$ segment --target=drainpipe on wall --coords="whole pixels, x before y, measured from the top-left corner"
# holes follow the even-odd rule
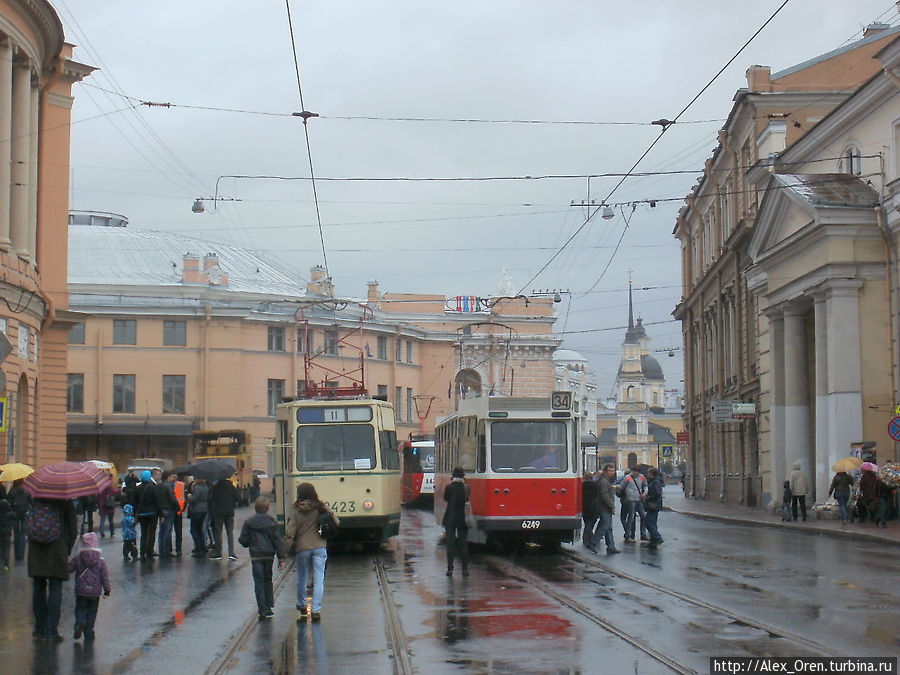
[[[209,365],[209,336],[211,316],[211,306],[208,305],[204,307],[205,317],[203,336],[203,362],[202,367],[203,371],[202,392],[202,407],[203,429],[209,429],[208,419]]]
[[[900,307],[898,307],[898,294],[894,282],[897,259],[897,254],[895,242],[890,236],[884,216],[884,207],[880,204],[875,207],[876,217],[879,229],[886,243],[885,260],[891,318],[889,322],[891,347],[890,351],[893,394],[895,401],[900,401],[900,375],[897,370],[900,359],[897,352],[899,346],[897,342],[900,331],[898,324],[900,320]]]

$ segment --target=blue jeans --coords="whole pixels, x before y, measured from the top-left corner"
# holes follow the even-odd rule
[[[834,496],[838,503],[840,512],[840,517],[842,524],[848,520],[848,504],[850,497],[850,491],[835,491]]]
[[[114,535],[114,510],[109,512],[100,512],[99,529],[100,536],[104,537],[104,522],[108,523],[109,533],[111,537]]]
[[[33,580],[33,611],[35,622],[34,634],[43,636],[58,634],[58,626],[60,618],[62,579],[58,578],[35,576]]]
[[[94,627],[100,601],[100,597],[75,595],[75,621],[76,625],[81,625],[86,639],[94,639]]]
[[[174,527],[174,522],[175,514],[174,510],[163,509],[163,513],[158,535],[158,552],[161,557],[166,557],[171,555],[172,551],[172,535]]]
[[[297,582],[297,605],[305,609],[307,602],[307,576],[310,563],[312,561],[313,573],[313,593],[311,611],[320,613],[324,594],[324,581],[327,556],[327,551],[325,547],[300,551],[296,554]]]
[[[659,534],[658,527],[658,521],[659,511],[655,510],[647,510],[645,519],[646,525],[646,529],[648,530],[651,542],[660,542],[662,539]]]
[[[600,511],[599,520],[595,531],[590,543],[592,547],[596,547],[602,538],[605,540],[607,550],[615,549],[615,547],[612,524],[612,513]]]
[[[274,607],[273,578],[273,558],[266,559],[251,559],[251,569],[259,615],[265,615],[269,608]]]

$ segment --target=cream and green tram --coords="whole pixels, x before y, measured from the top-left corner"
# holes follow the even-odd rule
[[[282,528],[287,524],[299,483],[313,483],[321,500],[328,503],[341,522],[336,541],[374,543],[398,535],[401,510],[400,465],[393,407],[385,401],[369,398],[303,399],[279,404],[276,413],[277,426],[273,457],[276,520]]]

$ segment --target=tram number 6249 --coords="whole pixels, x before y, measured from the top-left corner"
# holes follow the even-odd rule
[[[522,529],[539,529],[541,521],[539,520],[523,520],[521,525]]]

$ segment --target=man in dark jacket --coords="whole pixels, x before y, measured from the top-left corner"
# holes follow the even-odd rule
[[[598,497],[597,501],[599,520],[596,530],[587,548],[596,553],[596,547],[601,539],[605,539],[607,554],[619,553],[615,546],[613,534],[612,519],[615,509],[615,491],[613,484],[616,475],[615,468],[610,464],[605,464],[598,482]]]
[[[174,482],[176,477],[173,472],[167,472],[163,475],[163,479],[157,487],[157,497],[161,511],[158,540],[158,551],[161,558],[175,557],[172,550],[172,537],[174,529],[175,518],[179,509],[174,490]]]
[[[584,526],[583,527],[583,546],[589,547],[594,531],[598,516],[597,502],[598,498],[598,487],[597,480],[590,471],[586,471],[583,476],[582,493],[582,514]]]
[[[14,560],[19,561],[24,560],[26,543],[25,528],[25,519],[31,506],[32,500],[31,496],[23,487],[23,479],[14,481],[13,486],[8,495],[8,500],[12,508],[14,517],[13,526],[13,540]]]
[[[233,532],[235,505],[238,499],[238,493],[233,483],[226,479],[221,479],[212,487],[209,500],[209,513],[213,520],[214,540],[214,549],[209,559],[222,560],[222,529],[224,526],[227,536],[229,555],[229,560],[238,560],[235,553]]]
[[[63,639],[58,630],[60,615],[62,582],[69,578],[68,559],[78,535],[78,523],[73,504],[68,500],[45,500],[57,508],[60,521],[60,534],[55,541],[48,543],[41,543],[29,540],[28,549],[27,573],[33,580],[33,611],[35,622],[33,634],[34,638],[59,641]]]
[[[275,519],[268,515],[269,499],[260,496],[255,502],[255,515],[244,522],[238,541],[242,546],[249,548],[255,595],[258,607],[258,618],[263,620],[274,615],[274,600],[272,576],[273,572],[273,558],[277,553],[279,570],[283,567],[283,554],[282,539],[278,531]]]
[[[154,548],[157,526],[161,511],[158,496],[158,486],[149,470],[144,470],[141,475],[141,482],[135,492],[135,513],[141,529],[140,544],[140,561],[151,561],[154,556]]]

